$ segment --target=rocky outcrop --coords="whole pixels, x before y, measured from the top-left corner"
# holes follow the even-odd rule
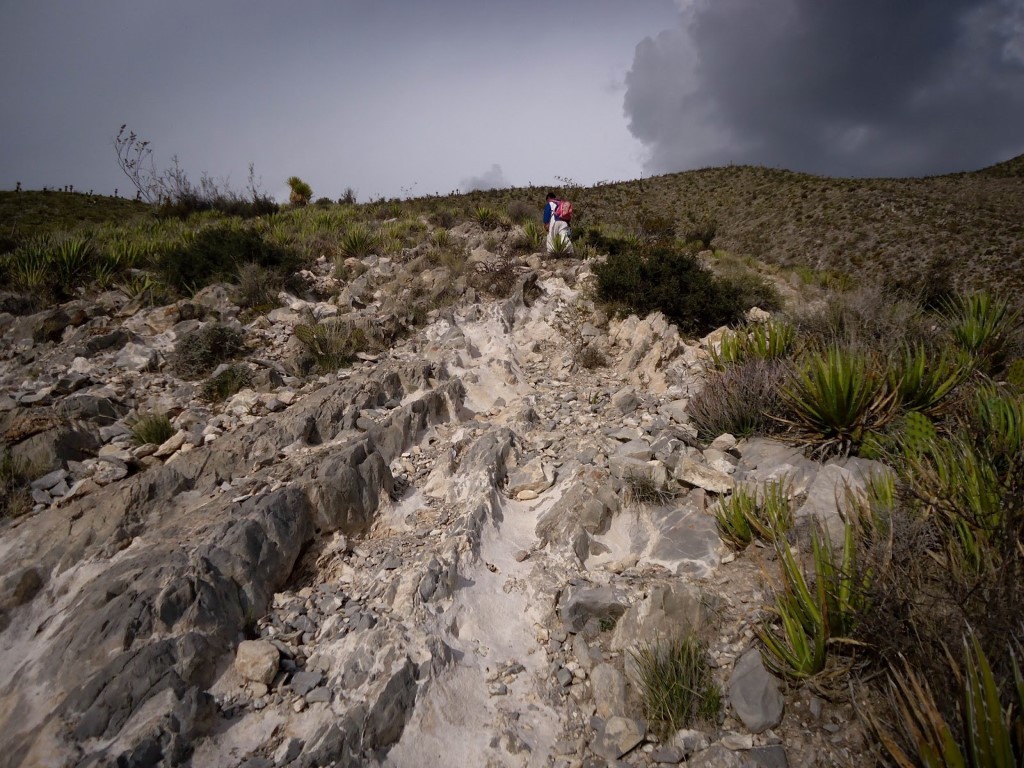
[[[0,719],[5,725],[0,765],[382,766],[651,764],[764,764],[827,749],[787,722],[792,708],[760,661],[750,628],[764,590],[761,562],[729,552],[719,539],[712,506],[739,485],[783,480],[800,503],[797,518],[835,528],[846,491],[856,492],[880,466],[851,459],[823,467],[778,442],[725,437],[700,447],[685,413],[690,396],[701,387],[704,351],[658,315],[609,321],[592,314],[583,332],[609,365],[579,369],[556,318],[580,301],[588,265],[526,258],[511,297],[489,302],[467,288],[460,303],[431,311],[424,328],[332,375],[313,376],[297,354],[294,325],[342,315],[369,331],[399,326],[414,286],[446,296],[454,283],[447,269],[427,269],[410,253],[408,260],[367,258],[343,287],[323,260],[303,278],[332,301],[283,297],[283,307],[245,323],[223,289],[208,289],[191,301],[134,312],[112,296],[5,321],[0,428],[12,452],[37,464],[31,514],[2,523],[0,548]],[[712,638],[708,653],[729,704],[724,719],[659,741],[641,712],[633,651],[692,633]],[[219,404],[198,400],[197,387],[166,369],[177,339],[211,322],[231,322],[248,336],[251,385]],[[170,414],[175,435],[160,446],[133,444],[130,419],[152,411]],[[478,228],[454,229],[483,265],[495,260]]]

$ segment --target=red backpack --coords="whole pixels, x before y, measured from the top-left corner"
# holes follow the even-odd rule
[[[559,220],[568,221],[572,218],[573,212],[573,208],[572,203],[566,200],[555,200],[556,205],[555,207],[554,214]]]

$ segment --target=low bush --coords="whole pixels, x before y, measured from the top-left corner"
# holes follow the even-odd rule
[[[789,377],[789,367],[785,362],[764,360],[754,358],[740,364],[729,366],[725,370],[709,372],[705,386],[689,403],[688,412],[701,440],[708,441],[726,433],[741,437],[770,434],[781,429],[782,425],[775,417],[787,413],[780,393],[782,385]]]
[[[245,365],[234,364],[229,366],[216,375],[207,379],[200,388],[200,398],[212,402],[220,402],[233,395],[252,384],[253,378],[251,369]]]
[[[186,379],[196,379],[210,372],[222,363],[230,361],[240,355],[244,350],[244,335],[241,330],[222,324],[211,324],[183,336],[176,344],[170,361],[172,369],[179,375]]]
[[[635,666],[644,715],[659,738],[665,739],[681,729],[694,725],[715,722],[721,707],[721,692],[712,675],[704,643],[691,634],[668,642],[643,646],[630,652]]]
[[[739,321],[747,307],[743,305],[741,295],[736,288],[720,281],[691,254],[673,246],[657,244],[639,251],[609,255],[606,261],[594,265],[599,299],[615,309],[643,316],[655,311],[661,311],[685,333],[699,333]]]
[[[258,263],[248,262],[239,266],[237,274],[237,281],[235,289],[235,300],[242,309],[266,310],[278,306],[278,294],[283,288],[285,282],[278,271],[264,267]]]
[[[162,413],[147,413],[139,416],[130,426],[134,441],[140,445],[153,444],[159,446],[175,434],[175,430],[167,415]]]
[[[347,322],[340,320],[332,320],[310,325],[296,325],[294,332],[312,356],[317,370],[322,373],[330,373],[347,366],[356,359],[356,355],[369,349],[370,343],[366,334],[362,329],[353,327]]]
[[[6,445],[0,445],[0,519],[10,517],[17,517],[30,511],[32,507],[32,501],[29,484],[31,479],[28,465],[13,455]]]
[[[165,284],[186,291],[193,291],[218,281],[229,281],[237,274],[240,264],[255,263],[267,268],[275,268],[283,272],[293,272],[298,262],[293,253],[264,239],[258,229],[232,221],[214,223],[201,228],[183,242],[164,251],[157,258],[156,269]]]

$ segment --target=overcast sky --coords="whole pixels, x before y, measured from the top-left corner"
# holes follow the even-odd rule
[[[549,185],[566,178],[584,184],[727,163],[754,163],[836,175],[916,175],[977,168],[1024,152],[1024,0],[431,0],[291,0],[0,0],[0,188],[62,186],[107,193],[130,188],[116,166],[112,141],[122,123],[152,143],[158,169],[176,155],[194,182],[204,172],[242,189],[252,161],[266,191],[285,200],[287,176],[300,175],[319,196],[337,198],[350,186],[362,200],[492,186]]]

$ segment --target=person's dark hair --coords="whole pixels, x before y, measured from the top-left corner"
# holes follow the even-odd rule
[[[557,197],[554,192],[548,192],[546,198],[548,200],[556,199]]]

